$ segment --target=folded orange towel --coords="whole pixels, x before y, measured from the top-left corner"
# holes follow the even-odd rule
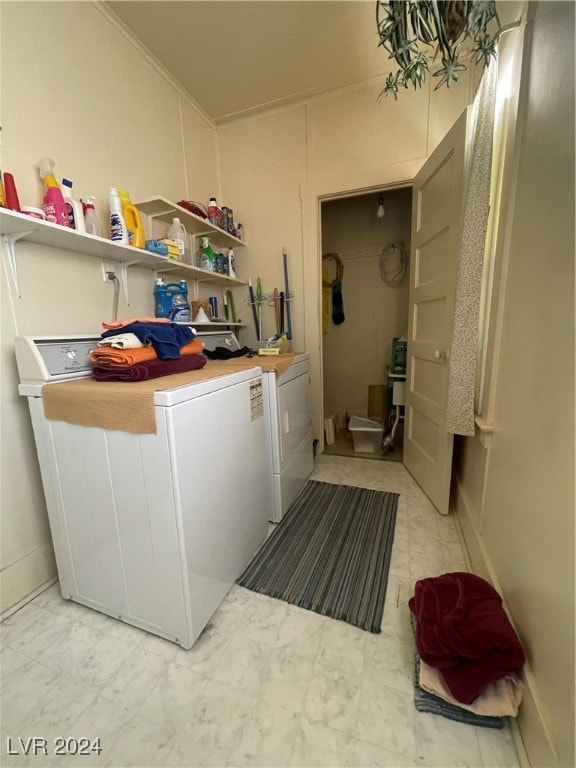
[[[93,363],[99,365],[106,365],[124,367],[151,360],[157,359],[157,354],[152,346],[145,346],[145,347],[130,349],[122,349],[103,347],[93,349],[90,353],[90,358]],[[203,342],[195,338],[180,349],[180,355],[200,354],[203,349]]]
[[[108,330],[114,329],[118,329],[130,324],[137,322],[146,323],[152,323],[156,322],[161,323],[168,323],[173,321],[166,318],[134,318],[126,320],[106,322],[102,322],[102,327]]]

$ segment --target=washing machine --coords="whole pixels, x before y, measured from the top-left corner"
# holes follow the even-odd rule
[[[273,500],[268,519],[276,523],[280,521],[304,485],[313,469],[313,446],[310,383],[310,356],[306,353],[297,353],[287,370],[279,375],[275,371],[264,368],[262,373],[264,402],[266,442],[272,462],[271,477]],[[202,340],[206,349],[213,350],[217,347],[222,347],[233,352],[241,348],[236,335],[231,331],[198,333],[196,337]],[[244,358],[233,358],[232,363],[237,364],[241,361],[248,365],[259,362],[263,366],[274,366],[274,358]]]
[[[61,588],[63,596],[190,649],[219,604],[267,535],[269,511],[273,503],[269,479],[272,469],[266,440],[267,420],[263,404],[263,376],[257,366],[172,388],[168,376],[156,380],[161,389],[152,394],[156,434],[146,434],[46,419],[43,402],[49,388],[61,383],[60,392],[90,373],[89,353],[100,337],[29,337],[17,337],[15,345],[20,378],[19,393],[28,398]]]

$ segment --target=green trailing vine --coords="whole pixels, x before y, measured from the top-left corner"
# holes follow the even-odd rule
[[[380,46],[386,50],[398,66],[397,71],[389,73],[380,96],[392,94],[396,100],[399,88],[411,85],[416,89],[422,86],[430,70],[429,58],[436,61],[438,66],[431,75],[438,79],[435,90],[443,86],[449,87],[467,67],[459,57],[460,46],[467,39],[473,42],[472,53],[475,64],[488,65],[491,57],[495,55],[497,37],[500,29],[495,0],[388,0],[376,0],[376,20]],[[495,20],[494,31],[490,32],[487,27]]]

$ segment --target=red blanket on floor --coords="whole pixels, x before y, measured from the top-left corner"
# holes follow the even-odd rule
[[[414,595],[408,603],[417,620],[416,645],[421,659],[439,670],[452,694],[459,702],[470,704],[487,685],[521,668],[525,660],[525,654],[516,634],[503,608],[500,596],[489,583],[474,574],[454,572],[416,582]]]

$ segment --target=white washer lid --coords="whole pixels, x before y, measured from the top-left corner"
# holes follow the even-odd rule
[[[168,407],[192,400],[197,397],[203,396],[248,381],[262,378],[262,369],[256,366],[231,373],[223,374],[213,378],[174,388],[158,391],[154,393],[154,404],[159,406]]]

